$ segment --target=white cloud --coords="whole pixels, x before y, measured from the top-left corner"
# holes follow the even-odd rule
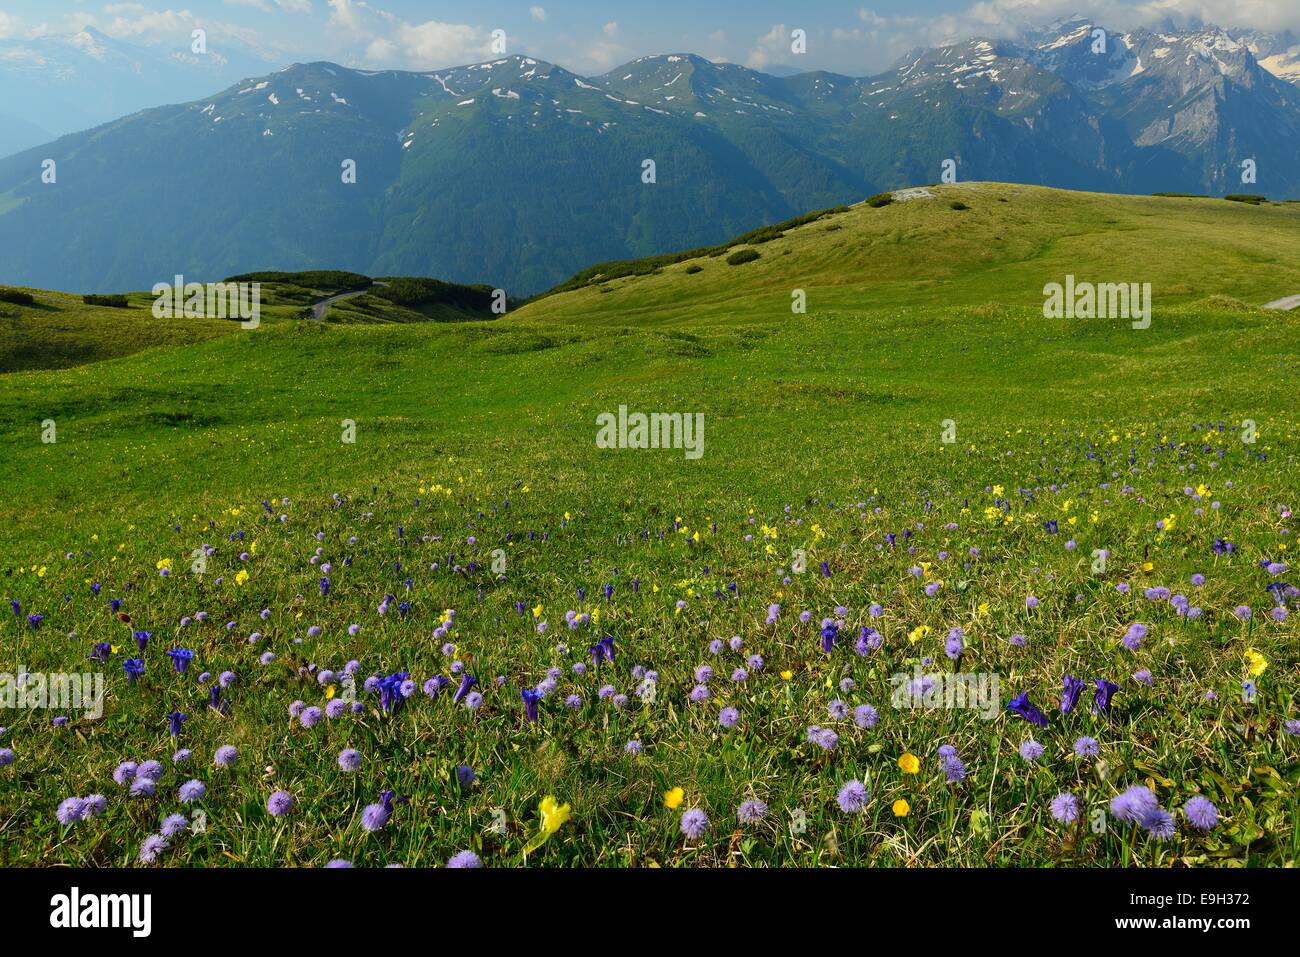
[[[266,0],[221,0],[224,4],[232,6],[247,7],[257,9],[265,13],[271,13],[273,9],[272,5]]]
[[[540,6],[531,6],[529,11],[533,20],[539,22],[544,22],[546,19],[546,10]]]
[[[617,22],[612,21],[605,24],[602,31],[606,37],[611,38],[618,36],[620,27]]]
[[[774,26],[765,34],[757,39],[746,60],[746,65],[754,69],[761,70],[775,63],[782,63],[791,58],[791,45],[790,32],[783,23]]]
[[[406,63],[416,69],[425,69],[457,65],[484,60],[492,55],[490,32],[480,28],[434,21],[416,25],[401,23],[395,28],[390,39]]]
[[[360,0],[328,0],[330,12],[327,25],[343,40],[345,48],[361,52],[348,58],[350,62],[372,68],[426,70],[480,62],[492,57],[490,29],[433,20],[414,24]]]
[[[359,32],[363,30],[362,21],[362,11],[366,6],[365,2],[350,0],[327,0],[330,10],[328,25],[339,27],[352,32]]]
[[[0,38],[6,38],[17,34],[19,21],[14,17],[0,10]]]

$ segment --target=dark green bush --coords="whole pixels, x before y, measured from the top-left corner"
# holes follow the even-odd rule
[[[968,210],[971,208],[963,202],[959,201],[952,201],[950,204],[950,208],[957,211]]]
[[[129,308],[129,302],[127,298],[124,294],[87,294],[82,296],[84,304],[94,306],[100,306],[116,308]]]
[[[367,276],[351,272],[335,270],[318,270],[298,272],[272,271],[253,272],[227,278],[225,282],[289,283],[304,288],[331,291],[351,290],[368,288],[372,283],[372,279]]]
[[[894,202],[892,192],[884,192],[871,197],[866,200],[867,205],[874,208],[881,208]]]
[[[19,305],[30,305],[34,304],[34,297],[29,293],[7,287],[0,287],[0,301],[7,302]]]
[[[756,250],[750,249],[744,249],[733,253],[727,257],[726,262],[730,265],[734,266],[750,262],[759,259],[760,255]]]
[[[461,285],[423,277],[393,277],[380,280],[385,285],[375,285],[369,294],[409,308],[430,305],[449,305],[472,311],[490,311],[494,293],[493,287],[486,285]]]
[[[1267,201],[1266,197],[1260,195],[1246,194],[1229,194],[1224,197],[1227,201],[1258,205]]]
[[[703,271],[703,267],[697,264],[690,264],[685,270],[685,274],[695,274]]]

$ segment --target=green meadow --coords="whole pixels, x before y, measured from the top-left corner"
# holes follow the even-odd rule
[[[153,319],[147,292],[119,310],[36,289],[33,306],[0,302],[0,515],[4,577],[1,673],[103,673],[104,714],[16,706],[0,710],[12,762],[0,768],[0,861],[7,864],[439,866],[468,849],[487,866],[1290,866],[1300,857],[1297,668],[1294,507],[1300,503],[1300,315],[1258,308],[1300,290],[1300,205],[1089,194],[998,184],[959,184],[879,207],[861,204],[747,243],[639,264],[609,264],[489,321],[458,308],[402,307],[371,290],[310,321],[302,312],[330,288],[270,282],[259,329],[221,320]],[[1151,321],[1043,318],[1043,287],[1070,275],[1085,283],[1151,283]],[[620,410],[704,416],[703,451],[597,447],[597,417]],[[997,708],[902,706],[897,676],[996,676]],[[1133,785],[1148,787],[1173,828],[1117,817],[1110,801]],[[153,794],[113,780],[120,762],[162,762]],[[406,672],[416,690],[389,708],[363,680]],[[142,843],[176,813],[189,823],[142,863]],[[104,812],[63,823],[61,801],[104,795]],[[1182,809],[1197,794],[1218,809],[1213,828],[1194,827]],[[392,818],[372,833],[364,808],[393,790]],[[298,709],[345,700],[345,713],[305,726]],[[1048,718],[1039,728],[1005,708],[1021,692]],[[546,796],[570,805],[569,819],[538,831]],[[1064,674],[1089,687],[1069,714],[1059,705]],[[465,673],[476,676],[477,710],[451,699]],[[521,699],[555,670],[532,722]],[[596,665],[588,649],[609,635],[616,657]],[[1111,704],[1094,705],[1095,679],[1118,685]],[[276,818],[266,800],[283,789],[294,809]],[[1069,794],[1078,816],[1060,821],[1052,799]],[[239,750],[233,767],[213,766],[220,745]],[[1147,629],[1137,648],[1121,641],[1135,622]],[[178,799],[189,780],[203,782],[200,800]],[[165,652],[195,652],[184,674]],[[146,669],[132,684],[123,663],[137,657]],[[337,763],[346,748],[361,754],[354,772]],[[173,738],[166,715],[187,715]]]

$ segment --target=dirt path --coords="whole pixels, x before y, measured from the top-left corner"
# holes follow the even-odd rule
[[[321,321],[330,305],[336,302],[356,297],[370,291],[369,288],[350,292],[338,294],[313,303],[311,307],[314,321]],[[387,286],[389,283],[375,282],[373,286]]]
[[[1300,307],[1300,295],[1294,295],[1266,304],[1263,308],[1269,309],[1290,310]]]

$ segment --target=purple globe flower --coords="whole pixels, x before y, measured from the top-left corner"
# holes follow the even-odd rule
[[[229,745],[219,746],[214,755],[214,765],[224,768],[232,767],[237,762],[239,755],[237,749]]]
[[[1032,763],[1042,756],[1044,752],[1043,746],[1030,738],[1022,743],[1019,749],[1019,753],[1024,761]]]
[[[294,804],[294,800],[291,794],[283,790],[277,790],[268,798],[267,805],[268,812],[274,817],[278,818],[283,816],[291,810]]]
[[[200,781],[196,779],[192,779],[182,784],[178,791],[178,798],[181,803],[194,803],[202,800],[206,793],[206,786]]]
[[[139,853],[139,858],[142,863],[149,864],[155,863],[158,857],[170,847],[169,842],[160,834],[151,834],[143,840]]]
[[[337,760],[339,766],[343,771],[350,772],[356,771],[359,767],[361,762],[361,755],[357,750],[349,748],[343,750],[339,755]]]
[[[1163,809],[1157,807],[1143,814],[1139,822],[1151,837],[1161,840],[1166,840],[1174,836],[1176,832],[1176,824],[1171,814]]]
[[[768,807],[764,802],[754,799],[743,801],[739,807],[737,813],[738,822],[742,824],[758,823],[765,818],[768,812]]]
[[[69,825],[81,820],[84,804],[83,799],[76,797],[69,797],[62,801],[56,809],[56,817],[63,825]]]
[[[1077,798],[1071,793],[1060,793],[1051,801],[1051,815],[1056,821],[1066,824],[1072,823],[1079,817],[1079,808]]]
[[[737,709],[733,707],[724,707],[719,714],[719,724],[726,728],[732,728],[739,722],[739,713]]]
[[[1112,800],[1110,806],[1110,813],[1119,820],[1131,823],[1136,823],[1145,815],[1158,808],[1158,804],[1155,795],[1146,785],[1133,785]]]
[[[1196,795],[1189,799],[1184,806],[1184,813],[1189,823],[1199,830],[1208,832],[1218,824],[1218,811],[1214,804],[1202,795]]]
[[[878,721],[878,715],[875,709],[869,704],[863,704],[854,709],[854,721],[858,728],[869,729],[875,726]]]
[[[698,840],[703,836],[709,824],[706,814],[698,808],[690,808],[683,813],[680,824],[681,833],[690,840]]]
[[[869,797],[866,787],[859,780],[850,780],[839,790],[836,801],[843,812],[851,814],[859,813],[866,807]]]
[[[381,793],[379,803],[374,803],[366,806],[362,813],[362,827],[368,832],[374,833],[382,829],[391,820],[394,792],[389,790]]]
[[[484,866],[480,858],[473,851],[467,850],[463,850],[458,852],[449,859],[447,866],[450,868],[481,868]]]

